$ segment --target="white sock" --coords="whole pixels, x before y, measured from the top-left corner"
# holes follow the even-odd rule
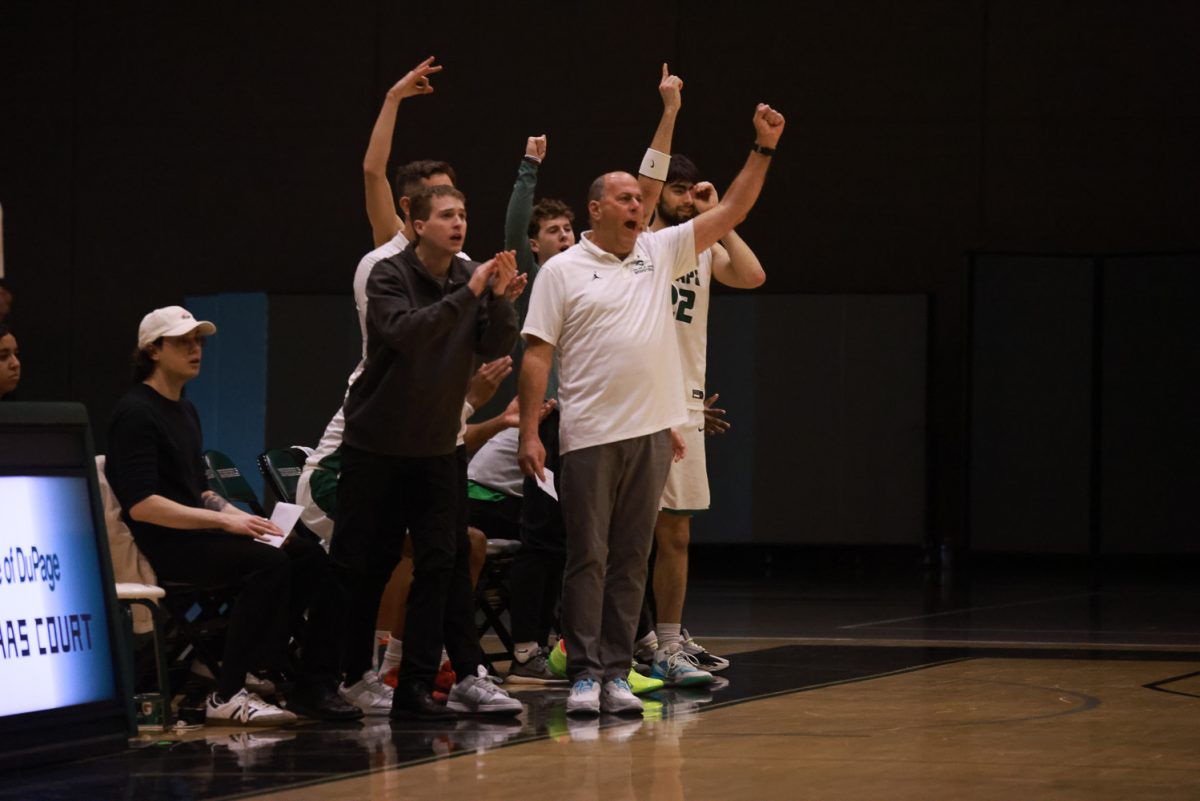
[[[388,635],[387,646],[383,656],[379,672],[380,674],[384,674],[400,664],[402,656],[402,641]]]
[[[375,636],[372,642],[372,670],[378,672],[382,672],[381,667],[381,645],[387,642],[391,632],[380,630],[375,630]]]
[[[540,646],[535,642],[523,642],[515,645],[514,650],[514,656],[516,661],[521,664],[525,663],[538,652]]]
[[[682,643],[680,635],[681,623],[668,624],[659,622],[657,626],[658,640],[658,650],[663,651],[667,650],[672,646],[680,646]]]

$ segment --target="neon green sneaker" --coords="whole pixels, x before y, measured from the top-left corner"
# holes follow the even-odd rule
[[[640,673],[635,669],[631,668],[627,680],[634,695],[640,695],[652,692],[662,688],[665,684],[662,680],[645,676]]]
[[[550,672],[554,674],[557,678],[566,679],[566,675],[567,659],[564,640],[560,638],[550,653],[547,662]]]

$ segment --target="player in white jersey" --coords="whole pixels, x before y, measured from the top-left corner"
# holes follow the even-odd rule
[[[728,661],[709,653],[682,633],[681,622],[686,589],[691,516],[709,508],[710,497],[705,458],[705,431],[720,432],[729,426],[719,417],[723,412],[711,408],[715,395],[706,401],[705,388],[708,310],[713,279],[735,288],[756,288],[766,280],[759,259],[734,230],[729,232],[715,245],[699,255],[696,269],[672,282],[672,303],[675,329],[684,376],[688,423],[682,430],[688,457],[671,465],[655,528],[657,551],[653,580],[657,617],[655,632],[657,639],[651,675],[674,685],[711,683],[711,672],[728,666]],[[702,182],[696,166],[685,156],[673,153],[667,178],[651,228],[657,230],[683,223],[718,204],[717,193],[710,183]]]

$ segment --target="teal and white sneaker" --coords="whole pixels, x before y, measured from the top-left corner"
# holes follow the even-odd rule
[[[575,682],[566,701],[566,711],[568,715],[598,715],[600,711],[600,697],[601,691],[599,683],[594,678],[584,678]]]
[[[697,666],[696,659],[684,651],[680,644],[674,644],[668,649],[656,652],[650,678],[661,679],[667,687],[685,687],[711,684],[714,680],[713,674]]]

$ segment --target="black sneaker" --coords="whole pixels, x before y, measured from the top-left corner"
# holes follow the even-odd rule
[[[565,686],[570,683],[567,679],[556,676],[551,670],[548,663],[548,649],[541,648],[523,664],[514,658],[507,675],[505,681],[512,684],[551,685],[558,685]]]
[[[335,689],[321,684],[308,684],[296,687],[287,698],[286,709],[294,714],[309,718],[321,720],[340,721],[356,720],[363,717],[363,711],[358,707],[348,703],[339,696]]]
[[[429,687],[419,680],[402,680],[398,682],[393,695],[390,718],[401,720],[454,720],[457,716],[455,712],[433,698]]]

